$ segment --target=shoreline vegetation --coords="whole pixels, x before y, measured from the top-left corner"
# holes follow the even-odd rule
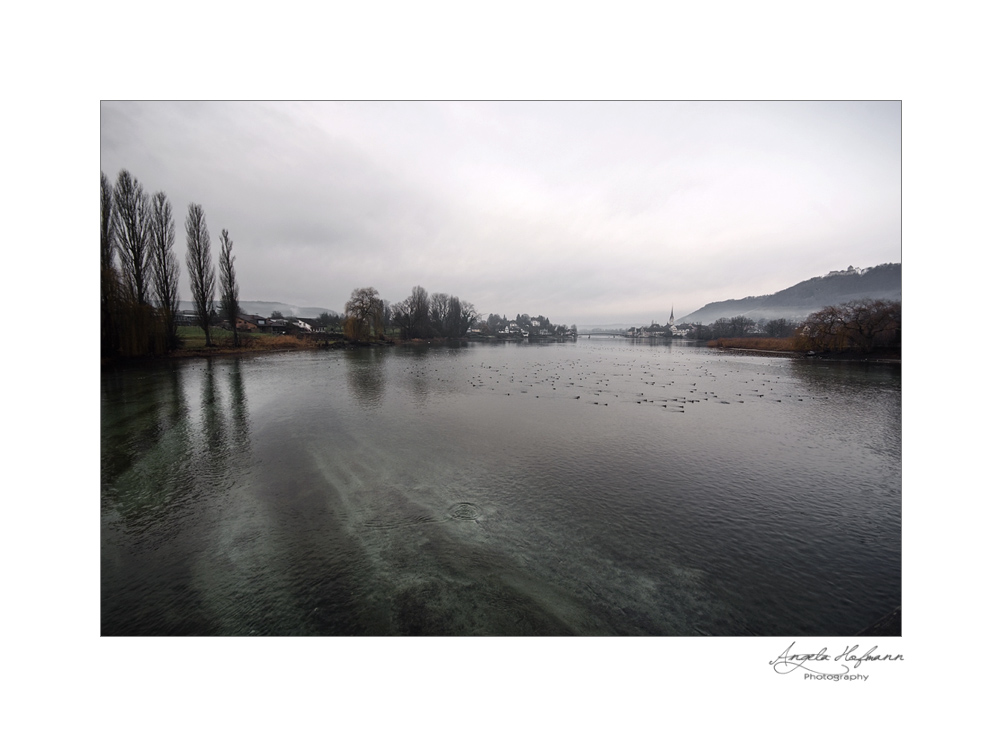
[[[108,357],[102,359],[102,367],[149,360],[206,358],[322,350],[347,350],[368,347],[468,345],[475,342],[484,343],[511,342],[511,339],[470,336],[454,339],[440,337],[405,339],[398,336],[385,336],[364,340],[350,339],[342,333],[304,333],[297,335],[288,335],[241,332],[235,346],[232,331],[214,327],[210,329],[212,346],[205,346],[202,329],[180,327],[179,332],[180,346],[170,353],[158,356]],[[706,347],[730,351],[823,360],[901,364],[900,350],[879,349],[866,353],[858,351],[818,351],[804,350],[795,337],[783,338],[742,337],[738,338],[721,338],[705,341]],[[643,338],[627,339],[637,341],[650,341]],[[551,340],[543,342],[565,342]]]
[[[317,318],[286,318],[278,311],[269,318],[241,314],[232,240],[227,229],[221,229],[218,272],[211,254],[211,239],[202,206],[190,202],[184,228],[187,249],[185,258],[195,310],[182,314],[179,299],[180,263],[174,250],[175,226],[172,207],[164,191],[149,195],[127,170],[121,170],[114,184],[101,173],[101,321],[100,348],[102,366],[139,359],[204,357],[382,345],[461,345],[471,342],[560,342],[578,339],[577,326],[555,325],[542,315],[518,314],[514,320],[492,313],[485,318],[471,303],[446,293],[429,293],[422,286],[414,286],[410,296],[392,305],[373,287],[354,288],[342,314],[324,312]],[[696,323],[675,326],[673,308],[668,324],[629,329],[622,334],[632,340],[694,340],[714,348],[827,359],[900,362],[901,332],[901,303],[867,298],[825,307],[798,324],[783,318],[757,323],[745,315],[719,319],[711,325]],[[216,288],[220,296],[217,313]]]
[[[324,333],[276,334],[239,332],[238,339],[234,340],[232,331],[218,327],[210,328],[211,345],[205,346],[202,328],[180,327],[177,331],[179,338],[179,347],[170,353],[158,355],[102,357],[102,366],[107,366],[152,360],[218,357],[323,350],[347,350],[366,347],[465,345],[472,342],[504,342],[507,340],[466,336],[458,339],[442,337],[404,339],[395,335],[366,339],[352,339],[341,333]]]
[[[707,341],[706,346],[712,348],[759,353],[787,355],[796,357],[815,358],[826,360],[861,361],[892,363],[901,363],[900,350],[889,349],[875,349],[870,352],[848,350],[838,351],[823,351],[805,350],[796,337],[782,338],[767,338],[745,337],[743,338],[721,338]]]

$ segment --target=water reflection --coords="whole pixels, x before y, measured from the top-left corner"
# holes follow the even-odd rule
[[[206,445],[210,450],[219,451],[225,438],[223,425],[220,420],[219,413],[216,403],[216,373],[218,369],[218,363],[208,358],[203,377],[201,397],[202,425]]]
[[[102,377],[102,632],[106,634],[852,634],[900,603],[900,373],[893,368],[846,367],[751,356],[727,356],[704,349],[595,340],[571,345],[369,349],[333,354],[202,361],[108,373]]]
[[[241,452],[246,451],[250,446],[249,431],[249,418],[241,362],[235,359],[230,366],[229,380],[230,390],[230,407],[233,421],[234,449]]]
[[[174,489],[163,477],[173,477],[173,467],[187,459],[189,448],[189,415],[180,370],[129,373],[110,372],[102,376],[103,393],[102,418],[101,474],[104,505],[112,508],[127,521],[140,521],[149,511],[169,503]]]
[[[404,383],[416,406],[420,407],[425,405],[428,399],[430,391],[429,370],[434,362],[430,360],[434,350],[426,346],[408,346],[405,354],[407,360],[402,367]]]
[[[831,393],[850,394],[862,389],[884,388],[900,391],[901,383],[901,364],[805,360],[794,360],[789,363],[792,376],[805,382],[814,390]]]
[[[368,348],[345,352],[345,358],[348,370],[347,374],[348,384],[357,402],[363,406],[373,408],[381,405],[386,383],[385,370],[387,350],[379,348]]]
[[[114,509],[124,522],[146,524],[165,509],[180,504],[203,486],[231,476],[238,465],[236,459],[250,449],[250,421],[242,370],[239,361],[227,362],[208,360],[203,365],[180,364],[147,373],[112,371],[103,376],[101,467],[102,503]],[[194,392],[198,409],[190,408],[188,396]]]

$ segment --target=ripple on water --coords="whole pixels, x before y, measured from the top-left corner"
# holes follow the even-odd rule
[[[475,521],[481,516],[482,512],[480,507],[474,503],[468,502],[460,502],[450,506],[449,515],[452,519],[463,521]]]

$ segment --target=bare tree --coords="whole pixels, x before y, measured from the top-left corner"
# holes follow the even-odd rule
[[[475,308],[473,304],[467,301],[461,301],[460,328],[460,336],[465,335],[471,327],[475,325],[481,318],[481,314]]]
[[[402,338],[406,339],[413,338],[422,338],[430,336],[429,313],[429,301],[427,292],[422,286],[415,286],[412,290],[411,296],[402,302],[392,306],[392,322],[400,328]]]
[[[175,236],[175,226],[171,205],[164,192],[160,191],[153,196],[151,203],[151,253],[153,289],[156,301],[160,326],[164,337],[164,348],[169,351],[177,347],[179,343],[177,332],[176,316],[179,309],[179,264],[174,250]]]
[[[429,312],[430,306],[428,293],[422,286],[415,286],[409,299],[409,306],[413,328],[415,332],[415,337],[427,337],[430,333]]]
[[[743,337],[755,324],[752,319],[742,315],[731,317],[731,329],[733,337]]]
[[[149,199],[139,182],[123,169],[119,174],[114,191],[114,224],[115,240],[122,263],[125,286],[130,300],[137,304],[149,304],[148,295],[148,282],[150,259],[149,239],[150,235]]]
[[[111,185],[106,175],[102,171],[101,179],[101,271],[114,270],[115,229],[114,210],[114,197]]]
[[[238,299],[238,287],[235,276],[234,259],[232,252],[232,242],[229,237],[227,229],[223,229],[220,239],[221,243],[221,249],[219,263],[219,268],[221,295],[221,308],[224,318],[230,322],[233,334],[234,346],[239,346],[239,341],[237,330],[237,322],[239,306]]]
[[[346,337],[357,340],[367,340],[371,334],[378,336],[382,330],[383,302],[378,295],[378,291],[371,287],[355,289],[345,306],[346,318],[344,325]]]
[[[192,297],[199,322],[205,334],[206,346],[211,346],[209,327],[215,291],[215,273],[210,254],[211,242],[202,206],[192,203],[188,207],[188,214],[186,222],[187,254],[186,260],[191,284]]]
[[[443,318],[443,324],[442,333],[444,337],[451,338],[457,338],[461,336],[462,324],[462,306],[460,300],[454,296],[449,296]]]
[[[861,299],[835,306],[828,306],[810,315],[799,328],[797,335],[797,345],[800,350],[829,351],[839,352],[854,349],[867,353],[877,348],[899,350],[901,335],[901,303],[870,299]]]
[[[113,189],[106,175],[101,172],[101,219],[100,228],[101,248],[100,257],[101,273],[101,355],[105,357],[115,355],[119,349],[118,322],[120,285],[118,272],[115,266],[115,226]]]
[[[433,333],[437,336],[443,336],[445,333],[445,322],[448,311],[450,295],[443,293],[436,293],[431,296],[429,307],[429,322]]]
[[[889,302],[882,300],[862,299],[852,301],[842,305],[843,325],[850,342],[864,352],[870,352],[879,344],[889,342],[889,337],[901,328],[900,303]]]
[[[794,330],[794,325],[784,318],[777,318],[769,321],[765,323],[764,328],[765,332],[771,337],[783,338],[791,336]]]
[[[414,337],[410,319],[410,313],[408,307],[408,300],[391,305],[391,324],[399,328],[401,338],[406,340]]]
[[[832,305],[812,313],[800,327],[798,343],[804,350],[829,351],[843,351],[846,347],[846,337],[844,326],[842,310],[838,306]]]

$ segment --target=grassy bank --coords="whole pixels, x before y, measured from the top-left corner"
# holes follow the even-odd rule
[[[239,345],[235,347],[232,332],[210,327],[211,346],[205,346],[205,334],[200,328],[187,326],[178,328],[178,333],[181,340],[181,347],[170,355],[174,357],[222,355],[249,353],[281,351],[311,350],[318,347],[318,340],[311,338],[300,338],[290,335],[278,335],[254,333],[238,333]],[[341,336],[330,336],[339,340]]]

